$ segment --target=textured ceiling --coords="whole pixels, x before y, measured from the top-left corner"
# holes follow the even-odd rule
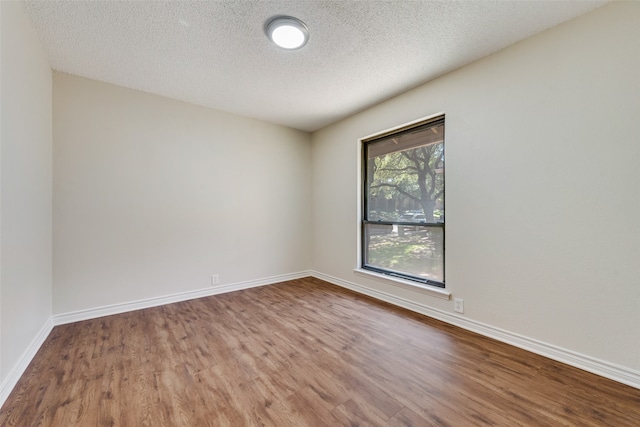
[[[24,2],[25,10],[33,22],[54,69],[308,131],[313,131],[548,28],[602,5],[604,1],[385,1],[224,0],[220,1],[52,1]],[[271,44],[263,32],[264,23],[271,17],[282,14],[296,16],[307,23],[311,38],[304,49],[285,52]]]

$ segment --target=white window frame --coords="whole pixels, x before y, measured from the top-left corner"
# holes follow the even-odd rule
[[[417,119],[407,123],[374,133],[358,139],[357,150],[358,150],[357,157],[357,219],[356,234],[357,264],[353,271],[357,276],[383,283],[420,292],[441,299],[449,300],[452,294],[444,288],[435,286],[385,274],[375,271],[362,268],[364,255],[363,250],[362,237],[363,203],[364,194],[363,181],[363,152],[366,141],[387,134],[395,133],[410,128],[415,127],[430,121],[434,121],[445,116],[444,111],[439,113]]]

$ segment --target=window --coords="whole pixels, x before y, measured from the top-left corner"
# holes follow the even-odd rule
[[[363,202],[362,233],[362,268],[380,273],[444,288],[444,237],[445,233],[444,176],[444,118],[443,116],[363,140]]]

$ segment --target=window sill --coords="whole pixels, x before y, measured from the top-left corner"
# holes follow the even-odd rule
[[[354,269],[354,274],[361,277],[374,280],[391,285],[410,289],[427,295],[446,300],[450,300],[451,293],[443,289],[427,285],[423,285],[418,283],[389,276],[362,269]]]

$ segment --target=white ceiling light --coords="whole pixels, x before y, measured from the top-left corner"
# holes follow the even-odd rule
[[[303,22],[296,18],[288,16],[280,16],[274,18],[267,23],[265,28],[268,38],[281,48],[291,50],[298,49],[305,45],[308,40],[309,36],[308,30],[306,26]]]

